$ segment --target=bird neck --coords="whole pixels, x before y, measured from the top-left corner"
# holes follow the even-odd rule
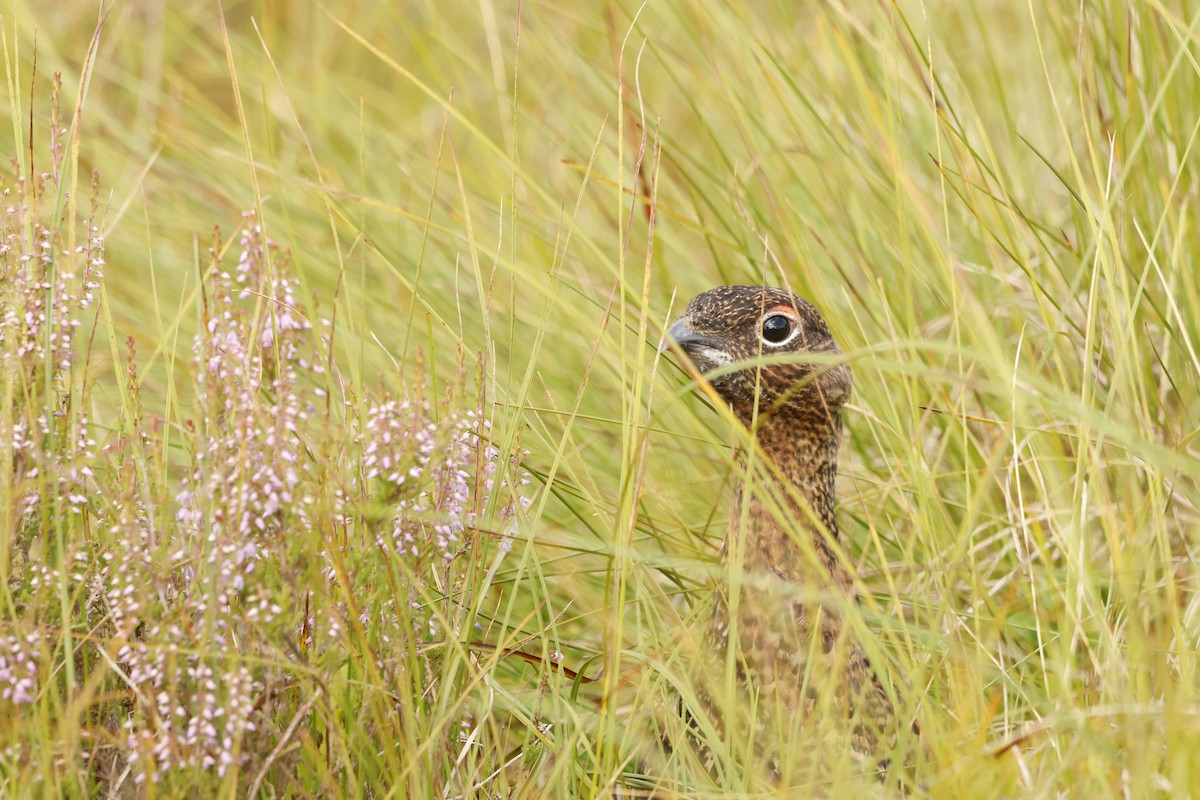
[[[841,431],[841,415],[836,411],[818,416],[801,417],[794,415],[764,418],[757,422],[755,433],[761,452],[772,464],[785,483],[782,487],[762,485],[739,494],[737,516],[741,516],[742,504],[747,503],[744,530],[747,558],[761,567],[784,576],[796,578],[807,572],[814,552],[826,574],[839,584],[844,583],[844,569],[835,557],[831,544],[838,536],[835,482]],[[808,532],[812,550],[795,537],[800,530]]]
[[[793,491],[786,492],[789,502],[795,504],[797,497],[805,502],[832,537],[837,535],[835,482],[841,435],[841,415],[837,411],[804,416],[788,415],[776,415],[759,419],[755,433],[760,449],[771,461]],[[809,518],[801,507],[799,519]]]

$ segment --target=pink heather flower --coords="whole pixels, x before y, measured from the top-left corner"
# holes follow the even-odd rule
[[[43,643],[41,635],[35,631],[23,636],[12,635],[0,636],[0,701],[8,701],[16,705],[33,702],[38,692],[38,662],[43,656]]]

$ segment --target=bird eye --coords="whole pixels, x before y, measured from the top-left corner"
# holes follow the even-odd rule
[[[784,344],[792,338],[794,333],[794,323],[788,316],[781,314],[771,314],[762,321],[762,338],[764,342],[776,346]]]

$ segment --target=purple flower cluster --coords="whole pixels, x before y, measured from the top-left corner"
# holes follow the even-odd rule
[[[213,665],[204,655],[183,652],[169,641],[188,641],[188,634],[176,626],[156,627],[146,633],[146,640],[157,642],[154,648],[142,641],[122,648],[117,657],[129,667],[128,679],[137,691],[139,705],[146,709],[146,715],[131,716],[124,724],[129,762],[135,766],[135,780],[142,783],[148,775],[153,782],[170,769],[214,769],[220,777],[240,759],[244,737],[258,728],[254,720],[255,699],[263,689],[246,666]]]
[[[13,406],[10,413],[0,414],[0,441],[11,450],[22,498],[21,509],[28,518],[43,501],[62,500],[62,509],[77,513],[87,504],[95,454],[88,417],[71,406],[73,366],[78,353],[77,332],[103,280],[105,261],[104,239],[97,220],[98,178],[93,174],[91,215],[82,223],[82,243],[73,244],[75,234],[54,218],[53,210],[63,154],[52,146],[51,171],[29,178],[16,168],[0,177],[0,369],[10,375],[24,375],[30,392],[25,403]],[[56,75],[53,112],[57,116],[57,99],[60,82]]]
[[[22,636],[8,635],[0,636],[0,709],[9,703],[16,705],[28,703],[34,700],[38,690],[38,661],[42,648],[42,636],[35,631]]]
[[[312,416],[310,376],[322,370],[309,355],[311,326],[296,298],[297,281],[286,274],[287,256],[266,238],[255,214],[248,213],[241,237],[241,254],[233,272],[216,271],[204,327],[194,343],[198,421],[191,427],[194,466],[175,497],[175,521],[166,564],[159,555],[159,575],[177,568],[176,601],[151,611],[138,605],[136,583],[145,581],[156,565],[140,560],[148,552],[136,535],[125,537],[126,553],[108,568],[107,603],[116,626],[128,640],[117,656],[137,697],[136,712],[123,724],[137,780],[156,780],[171,770],[214,770],[219,777],[243,757],[244,738],[258,729],[254,705],[264,686],[254,671],[226,657],[269,646],[257,636],[247,636],[247,626],[269,626],[284,610],[258,574],[264,563],[279,568],[284,530],[310,531],[308,474],[302,462],[303,439]],[[134,635],[135,624],[145,625],[140,634]]]
[[[79,361],[84,345],[78,334],[85,318],[94,317],[93,307],[105,267],[105,244],[98,217],[98,178],[93,174],[90,208],[85,219],[71,218],[61,206],[65,135],[59,104],[62,77],[55,73],[51,98],[50,159],[39,156],[33,161],[42,171],[33,175],[14,158],[6,171],[0,171],[0,374],[8,391],[0,391],[0,453],[17,515],[11,529],[5,530],[9,603],[0,622],[0,717],[19,719],[22,710],[57,692],[44,692],[43,680],[53,683],[62,672],[55,667],[40,669],[61,648],[41,617],[45,607],[61,608],[60,592],[85,588],[88,569],[86,545],[74,537],[95,492],[97,455]],[[50,521],[64,535],[51,547]],[[70,628],[70,620],[52,617],[58,629]],[[22,752],[22,741],[14,737],[11,752]]]
[[[309,498],[297,491],[301,481],[301,436],[312,412],[299,371],[320,372],[321,368],[302,358],[303,339],[311,327],[294,298],[297,281],[282,274],[286,259],[265,237],[254,213],[247,213],[241,241],[242,251],[234,274],[218,273],[205,333],[195,341],[197,398],[204,412],[193,471],[177,495],[179,530],[202,544],[202,556],[217,590],[216,601],[223,609],[245,590],[258,564],[289,517],[299,518],[303,527]],[[261,312],[247,300],[263,300]]]
[[[377,535],[377,545],[393,549],[397,554],[419,557],[433,548],[442,560],[451,561],[459,551],[465,532],[475,527],[495,492],[500,453],[492,442],[492,423],[474,410],[451,414],[448,419],[433,420],[425,403],[389,400],[369,409],[363,441],[362,472],[368,482],[377,480],[389,495],[401,496],[396,503],[389,539]],[[508,543],[517,508],[527,509],[531,498],[508,496],[494,512],[503,530],[502,543]],[[529,486],[529,477],[515,461],[511,466],[520,487]],[[509,488],[506,480],[500,488]]]
[[[0,176],[0,285],[4,288],[0,310],[0,351],[6,360],[15,358],[27,369],[48,365],[59,388],[69,375],[75,354],[75,332],[80,325],[79,312],[89,309],[102,282],[105,263],[104,238],[97,222],[98,194],[98,174],[92,173],[92,212],[84,224],[82,243],[69,245],[75,234],[51,214],[62,175],[65,130],[62,126],[59,102],[62,74],[55,72],[51,104],[50,170],[31,178],[21,173],[14,160],[9,176]]]
[[[374,627],[385,643],[414,634],[424,640],[436,638],[439,630],[438,615],[422,599],[422,590],[440,586],[436,594],[455,594],[462,579],[453,566],[457,558],[471,547],[480,532],[497,537],[502,552],[510,550],[520,516],[532,501],[526,492],[531,478],[520,466],[520,454],[505,459],[494,442],[492,422],[475,409],[460,410],[450,397],[438,415],[432,414],[427,401],[386,399],[367,411],[361,437],[360,484],[353,488],[370,505],[390,509],[384,524],[371,524],[379,551],[408,563],[402,575],[409,576],[404,598],[385,597],[374,611],[363,609],[360,619],[365,627]],[[409,607],[399,615],[394,604],[401,598]]]

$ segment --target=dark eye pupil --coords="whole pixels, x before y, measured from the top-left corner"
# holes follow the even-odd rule
[[[773,343],[780,343],[787,339],[791,332],[792,325],[790,320],[786,317],[782,315],[772,315],[765,319],[762,326],[763,338],[767,341]]]

